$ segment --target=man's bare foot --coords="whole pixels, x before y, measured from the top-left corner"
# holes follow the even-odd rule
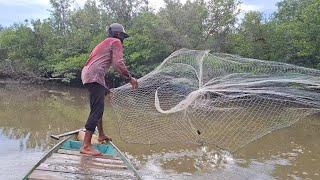
[[[96,150],[91,146],[82,146],[80,150],[80,153],[94,156],[101,156],[102,154]]]
[[[101,144],[103,141],[112,141],[112,138],[104,134],[100,135],[99,134],[98,140]]]

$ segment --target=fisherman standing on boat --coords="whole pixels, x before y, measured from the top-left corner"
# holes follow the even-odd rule
[[[111,66],[120,74],[131,84],[133,89],[135,89],[138,87],[138,83],[136,79],[131,76],[124,62],[123,53],[123,43],[124,39],[130,37],[125,31],[123,25],[116,23],[114,23],[109,26],[105,27],[108,34],[108,38],[107,38],[100,43],[94,48],[89,57],[82,70],[81,78],[84,85],[89,91],[90,105],[90,113],[87,121],[85,125],[86,130],[83,144],[80,150],[81,153],[93,155],[102,155],[91,146],[91,139],[96,127],[97,127],[99,134],[98,141],[111,140],[103,131],[102,118],[104,110],[104,103],[105,95],[109,94],[110,92],[105,82],[105,75],[108,70]]]

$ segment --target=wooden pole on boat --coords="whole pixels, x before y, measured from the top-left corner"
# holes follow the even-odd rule
[[[126,157],[121,151],[112,141],[108,141],[108,143],[110,143],[116,150],[120,155],[122,158],[120,158],[124,160],[122,161],[126,161],[125,162],[133,171],[136,177],[140,180],[142,179],[135,168]]]
[[[50,137],[56,140],[58,140],[62,137],[63,137],[75,134],[84,129],[83,128],[76,130],[72,131],[57,135],[51,135]]]

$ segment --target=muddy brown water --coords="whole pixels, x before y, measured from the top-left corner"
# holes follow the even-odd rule
[[[113,137],[113,141],[133,162],[144,179],[320,179],[320,114],[307,117],[290,127],[275,131],[255,141],[233,153],[218,150],[213,147],[177,144],[142,145],[123,142],[119,137],[116,121],[111,107],[106,107],[103,121],[106,132]],[[57,134],[83,127],[89,111],[86,89],[79,88],[7,84],[0,84],[0,179],[21,179],[49,148],[58,142],[49,138],[50,134]]]

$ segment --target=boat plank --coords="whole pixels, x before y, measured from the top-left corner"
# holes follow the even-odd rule
[[[64,155],[64,157],[61,157],[61,155],[57,157],[56,156],[52,156],[50,157],[44,162],[47,164],[55,165],[68,166],[82,167],[93,168],[97,168],[120,169],[127,169],[127,166],[124,164],[109,164],[101,162],[93,161],[91,157],[80,157],[77,159],[73,159],[67,156],[71,156],[69,155]]]
[[[42,156],[42,157],[32,168],[23,179],[24,180],[28,178],[28,177],[36,168],[37,167],[49,157],[61,147],[61,145],[69,139],[70,139],[70,137],[66,137],[68,138],[65,138],[58,143],[53,147],[46,153]]]
[[[76,143],[76,146],[72,146],[75,140],[70,140],[70,142],[66,142],[71,138],[71,137],[65,138],[56,145],[44,156],[41,159],[29,172],[23,179],[30,179],[37,180],[41,179],[45,180],[50,179],[116,179],[114,180],[123,179],[142,179],[139,175],[136,170],[122,152],[111,142],[107,145],[114,149],[114,152],[111,148],[110,154],[102,156],[92,156],[80,153],[79,150],[73,149],[69,150],[67,149],[63,149],[63,147],[68,148],[76,148],[80,145]],[[62,144],[65,142],[69,144]]]
[[[111,164],[120,165],[124,165],[124,162],[122,160],[114,159],[109,159],[103,158],[92,156],[82,156],[67,154],[53,153],[51,157],[49,158],[58,159],[70,160],[85,161],[91,161],[96,163]]]
[[[60,149],[59,148],[58,153],[63,154],[77,155],[80,156],[89,156],[91,155],[82,154],[78,151],[70,150]],[[99,156],[99,158],[110,159],[120,160],[120,158],[114,156],[108,155],[102,155],[104,156]]]
[[[109,180],[131,179],[131,180],[136,179],[135,177],[123,176],[113,177],[107,176],[88,175],[86,174],[77,174],[61,172],[48,171],[40,170],[34,170],[30,176],[29,175],[29,180],[60,180],[79,179],[86,179],[105,180],[106,178]]]
[[[85,165],[83,166],[77,166],[66,164],[49,164],[45,162],[40,165],[40,166],[36,168],[37,170],[52,171],[68,173],[76,174],[89,175],[101,176],[108,177],[117,177],[122,176],[135,177],[133,172],[126,169],[107,169],[99,167],[94,167]]]

